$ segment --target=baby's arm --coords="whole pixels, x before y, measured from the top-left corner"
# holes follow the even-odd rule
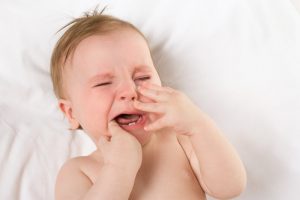
[[[74,159],[64,165],[58,176],[56,186],[56,200],[92,200],[96,199],[124,200],[128,200],[133,187],[136,175],[141,165],[142,159],[142,147],[135,137],[129,134],[122,129],[114,122],[109,122],[109,131],[111,135],[110,141],[108,141],[103,137],[99,140],[98,149],[101,153],[101,159],[99,156],[99,160],[103,160],[101,167],[99,163],[99,174],[98,172],[94,185],[91,181],[81,169],[83,166],[87,166],[87,162],[92,162],[87,160]]]
[[[115,167],[109,166],[105,166],[101,168],[101,171],[98,178],[94,185],[93,185],[85,196],[84,200],[97,200],[102,199],[123,200],[128,200],[134,184],[136,173],[128,172],[124,172],[124,170],[113,168]]]
[[[90,180],[80,169],[80,163],[84,160],[74,159],[65,164],[61,170],[58,176],[56,186],[56,200],[76,200],[93,200],[106,199],[127,200],[129,197],[134,184],[134,181],[136,174],[129,172],[124,172],[124,170],[118,169],[111,166],[105,166],[101,167],[100,172],[94,185]]]
[[[244,190],[246,183],[246,173],[243,165],[232,145],[228,142],[221,132],[216,126],[214,122],[204,113],[183,93],[168,87],[162,87],[158,85],[147,83],[143,83],[138,89],[139,93],[155,102],[151,103],[136,101],[134,104],[137,109],[150,113],[153,117],[153,121],[145,127],[146,130],[153,131],[168,127],[172,129],[179,135],[183,135],[188,136],[188,142],[193,144],[189,145],[193,151],[186,151],[193,153],[188,153],[193,169],[199,172],[199,182],[207,194],[220,199],[227,199],[238,195]]]
[[[206,193],[216,198],[225,199],[232,198],[239,195],[245,189],[246,183],[246,173],[243,165],[238,155],[232,145],[227,140],[209,117],[203,113],[203,115],[199,116],[199,123],[195,127],[195,132],[189,137],[194,150],[190,156],[191,163],[198,162],[199,170],[199,180]]]

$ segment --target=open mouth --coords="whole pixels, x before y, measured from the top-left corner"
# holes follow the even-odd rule
[[[121,114],[116,117],[115,116],[115,120],[119,125],[124,126],[132,126],[137,124],[141,121],[142,117],[142,115],[138,114]]]

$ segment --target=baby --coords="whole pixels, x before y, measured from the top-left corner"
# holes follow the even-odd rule
[[[131,24],[100,12],[95,11],[76,19],[64,27],[68,29],[62,36],[56,45],[51,58],[51,74],[55,93],[58,99],[59,107],[69,121],[71,130],[83,129],[94,142],[97,149],[89,155],[71,159],[64,164],[58,175],[56,183],[55,196],[57,200],[77,200],[81,199],[90,200],[123,200],[127,199],[138,200],[205,200],[207,195],[220,199],[228,199],[237,196],[244,190],[246,183],[246,175],[244,167],[232,145],[225,138],[212,119],[200,110],[186,95],[179,91],[162,85],[158,74],[154,66],[146,39],[140,31]]]

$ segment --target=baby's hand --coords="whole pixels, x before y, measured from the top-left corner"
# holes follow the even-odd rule
[[[136,138],[121,128],[115,121],[111,121],[108,125],[108,129],[111,136],[110,141],[104,136],[101,136],[97,145],[101,152],[103,156],[105,165],[115,167],[119,169],[124,170],[127,172],[132,172],[136,174],[139,169],[141,165],[142,159],[142,149],[141,145]]]
[[[197,106],[193,104],[187,96],[181,92],[171,88],[167,87],[163,87],[149,83],[145,83],[137,88],[139,93],[148,98],[154,101],[154,103],[146,103],[138,101],[134,101],[134,106],[138,109],[150,113],[154,119],[154,121],[143,128],[147,131],[153,131],[158,130],[162,128],[168,127],[174,129],[176,133],[186,135],[192,135],[199,124],[199,120],[202,115],[201,111]]]

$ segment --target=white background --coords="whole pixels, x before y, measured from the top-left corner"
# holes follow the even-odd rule
[[[49,62],[52,49],[59,35],[54,33],[73,18],[98,5],[102,7],[108,5],[107,13],[129,21],[141,29],[149,40],[157,68],[165,84],[185,92],[198,106],[215,120],[224,133],[236,148],[246,166],[248,175],[248,185],[246,190],[237,200],[274,200],[299,199],[300,171],[300,42],[300,15],[295,6],[300,5],[296,0],[229,0],[158,0],[86,1],[73,0],[25,1],[15,0],[9,1],[1,0],[0,5],[0,199],[53,199],[54,181],[59,168],[68,158],[80,155],[86,155],[94,149],[93,143],[81,132],[71,134],[68,130],[68,125],[58,109],[52,89],[49,72]]]

